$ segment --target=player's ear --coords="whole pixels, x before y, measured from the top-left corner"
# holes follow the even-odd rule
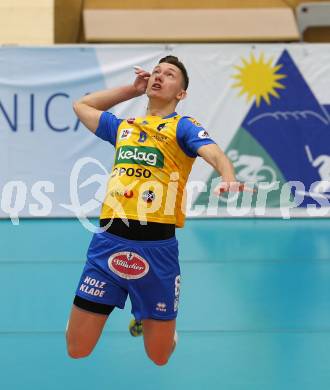
[[[186,91],[182,89],[177,95],[176,97],[178,101],[185,99],[187,95],[187,92]]]

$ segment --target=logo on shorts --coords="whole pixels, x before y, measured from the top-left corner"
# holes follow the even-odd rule
[[[158,304],[157,302],[156,310],[158,311],[165,312],[167,311],[166,307],[167,307],[165,303],[159,302]]]
[[[110,269],[116,274],[125,279],[137,279],[141,278],[147,274],[149,270],[149,264],[144,258],[137,254],[133,252],[123,251],[125,252],[119,252],[115,253],[109,257],[108,261],[108,265]]]
[[[178,310],[179,302],[180,290],[181,280],[181,276],[179,275],[177,275],[175,279],[175,288],[174,290],[175,294],[174,305],[174,311],[176,312]]]

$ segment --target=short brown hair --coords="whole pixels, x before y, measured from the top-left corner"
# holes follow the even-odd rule
[[[185,68],[184,64],[180,61],[179,61],[178,57],[171,55],[167,55],[169,56],[164,57],[159,60],[159,64],[162,63],[168,63],[174,65],[180,69],[183,76],[184,82],[184,89],[187,90],[189,83],[189,79],[186,68]]]

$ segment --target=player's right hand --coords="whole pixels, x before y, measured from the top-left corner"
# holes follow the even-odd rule
[[[150,73],[144,70],[140,67],[134,67],[136,76],[137,76],[133,84],[135,88],[139,94],[144,94],[146,91],[147,86],[149,78],[150,78]]]
[[[253,193],[257,192],[255,188],[251,188],[243,183],[236,181],[231,182],[223,181],[225,182],[221,182],[215,189],[214,192],[217,196],[223,193],[232,192],[253,192]]]

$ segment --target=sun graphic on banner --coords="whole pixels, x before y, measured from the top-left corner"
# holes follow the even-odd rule
[[[286,75],[277,73],[282,67],[282,65],[272,66],[273,58],[270,58],[267,63],[262,52],[259,59],[257,59],[252,52],[250,56],[250,61],[242,58],[243,65],[234,67],[240,72],[238,74],[231,76],[238,81],[231,87],[241,89],[239,96],[247,94],[247,101],[250,102],[253,97],[255,97],[257,106],[259,106],[262,98],[270,106],[270,95],[279,98],[279,95],[275,89],[285,89],[285,86],[278,82],[280,80],[287,77]]]

